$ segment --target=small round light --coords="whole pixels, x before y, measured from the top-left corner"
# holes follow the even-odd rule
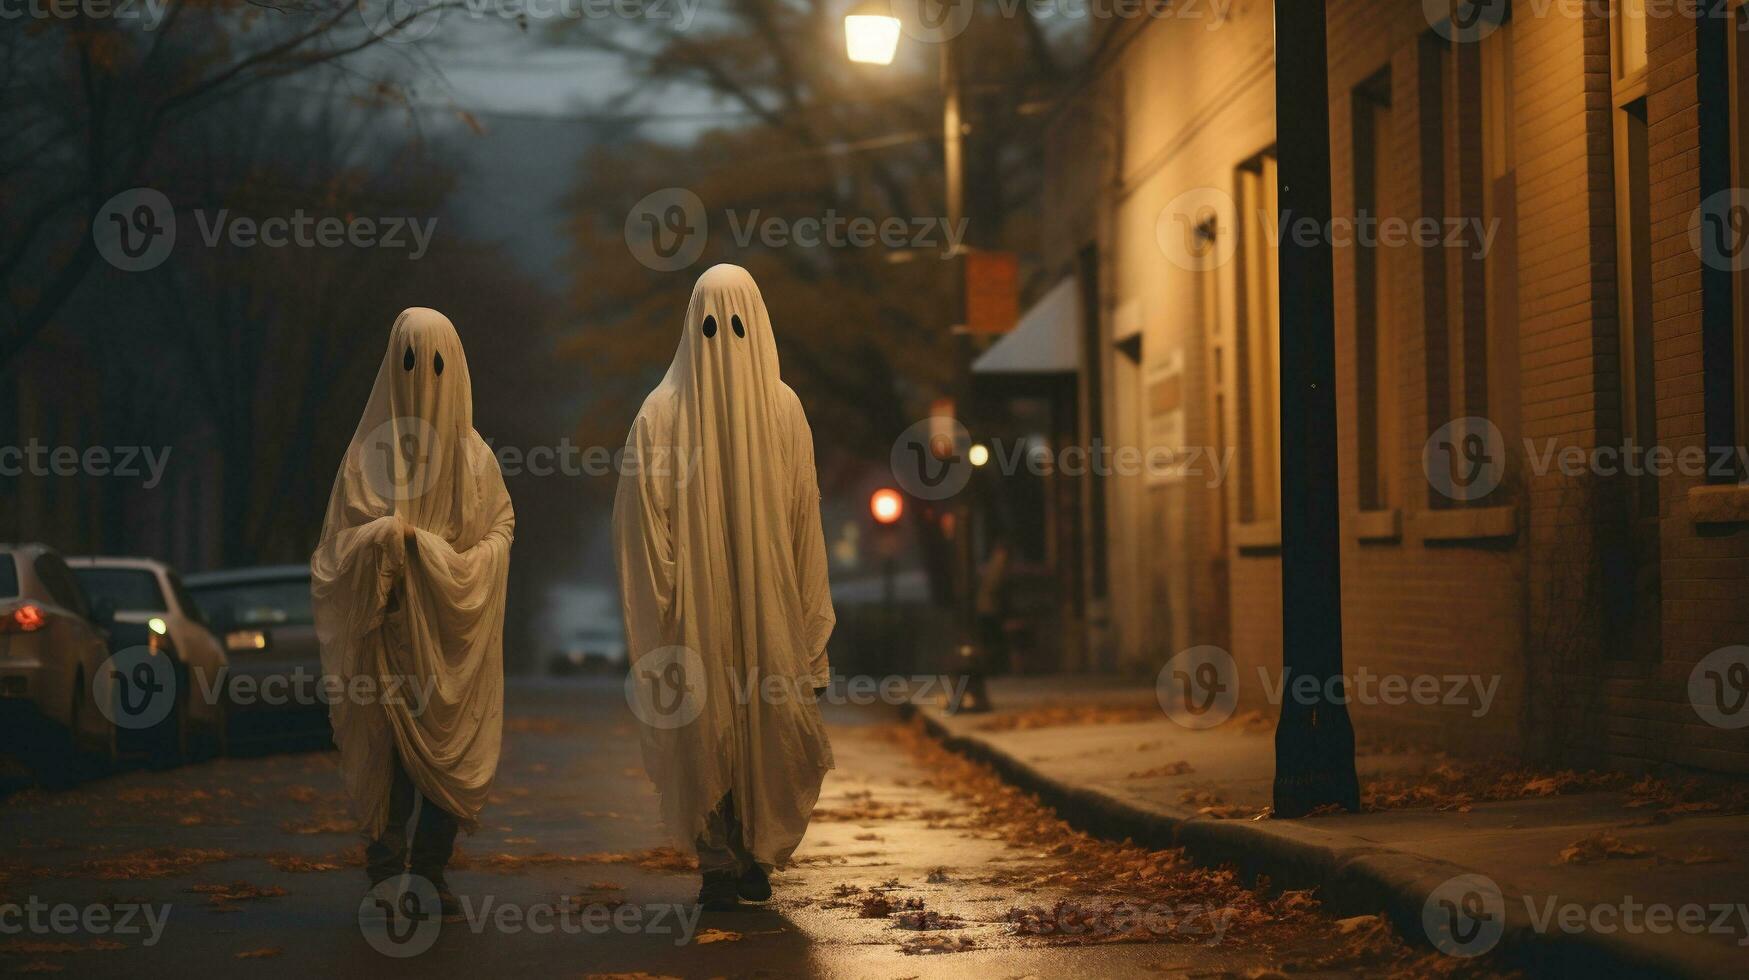
[[[899,520],[903,512],[903,501],[899,492],[891,488],[882,488],[875,491],[870,498],[870,512],[876,522],[885,525],[891,525]]]
[[[148,625],[151,631],[159,635],[167,635],[168,629],[165,620],[160,617],[153,617],[148,620]]]
[[[988,463],[990,456],[990,450],[986,445],[979,443],[971,446],[968,453],[969,460],[974,467],[982,467]]]

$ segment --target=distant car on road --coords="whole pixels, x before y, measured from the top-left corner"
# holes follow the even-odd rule
[[[113,760],[121,755],[121,734],[90,697],[91,681],[111,654],[109,626],[114,612],[106,603],[91,603],[60,554],[44,544],[0,545],[0,705],[15,711],[29,705],[41,717],[69,734],[75,746]]]
[[[331,738],[327,702],[321,699],[321,664],[312,611],[310,572],[307,565],[283,565],[232,569],[186,575],[183,581],[212,631],[219,637],[229,662],[227,691],[234,695],[228,705],[230,745],[253,742],[276,747],[305,742],[327,744]]]
[[[217,753],[223,753],[226,741],[226,706],[222,690],[227,659],[217,637],[209,630],[198,607],[173,568],[162,562],[146,558],[72,557],[66,562],[88,598],[113,610],[111,648],[142,644],[174,658],[177,681],[175,708],[163,724],[168,727],[158,733],[162,755],[179,760],[193,757],[197,742],[204,741]]]
[[[581,628],[574,632],[570,640],[550,655],[548,662],[548,673],[557,676],[612,673],[624,670],[626,656],[623,629],[617,624]]]

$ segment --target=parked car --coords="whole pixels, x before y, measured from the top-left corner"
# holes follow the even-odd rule
[[[200,742],[221,754],[226,745],[226,706],[223,694],[227,659],[218,639],[208,628],[196,603],[188,594],[175,570],[163,562],[145,558],[75,557],[66,561],[88,599],[113,609],[111,649],[143,644],[172,658],[177,680],[175,707],[158,732],[157,746],[161,760],[176,761],[191,758]]]
[[[548,673],[557,676],[567,676],[583,674],[603,674],[624,672],[626,655],[623,630],[617,622],[576,630],[568,642],[552,653],[548,661]]]
[[[212,632],[219,637],[230,665],[227,681],[230,746],[253,743],[277,748],[303,742],[329,744],[328,704],[321,698],[321,665],[313,618],[309,569],[305,564],[243,568],[192,574],[183,578],[187,589]]]
[[[121,756],[122,733],[97,707],[89,692],[91,681],[111,653],[110,623],[113,612],[107,603],[91,603],[62,557],[50,546],[34,544],[0,545],[0,704],[15,711],[25,707],[70,735],[75,746],[113,760]]]

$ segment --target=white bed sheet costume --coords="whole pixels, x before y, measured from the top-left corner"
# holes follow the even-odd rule
[[[372,392],[335,481],[321,537],[311,562],[314,611],[324,673],[349,684],[370,677],[379,692],[396,683],[399,699],[337,697],[329,710],[341,769],[362,830],[373,840],[384,833],[396,755],[424,799],[453,815],[464,829],[475,830],[500,758],[503,709],[502,635],[514,512],[495,455],[473,428],[471,384],[461,341],[449,319],[433,309],[410,308],[397,317]],[[411,555],[402,530],[409,523],[417,530]]]
[[[677,351],[662,382],[648,395],[631,428],[615,503],[613,527],[631,671],[629,679],[647,771],[659,792],[664,820],[678,847],[693,847],[722,797],[731,793],[744,849],[761,867],[782,867],[800,842],[833,757],[812,690],[830,681],[826,644],[835,623],[829,589],[811,430],[799,400],[780,377],[777,351],[765,304],[752,277],[741,267],[720,264],[703,273],[693,290]]]

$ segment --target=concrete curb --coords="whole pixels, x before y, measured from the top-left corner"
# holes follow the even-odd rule
[[[1348,835],[1331,833],[1297,820],[1250,821],[1176,816],[1050,777],[977,735],[956,733],[929,708],[907,705],[906,714],[920,717],[928,733],[946,748],[991,766],[1009,783],[1036,796],[1075,828],[1105,839],[1128,840],[1153,848],[1181,847],[1200,864],[1234,866],[1248,881],[1265,876],[1273,888],[1315,888],[1326,909],[1338,915],[1383,913],[1406,938],[1431,946],[1423,928],[1423,909],[1436,888],[1456,875],[1476,873],[1473,869],[1369,843]],[[1509,913],[1504,933],[1491,955],[1530,970],[1576,976],[1702,977],[1715,975],[1706,968],[1610,935],[1543,933]],[[1509,909],[1522,896],[1503,887]]]

